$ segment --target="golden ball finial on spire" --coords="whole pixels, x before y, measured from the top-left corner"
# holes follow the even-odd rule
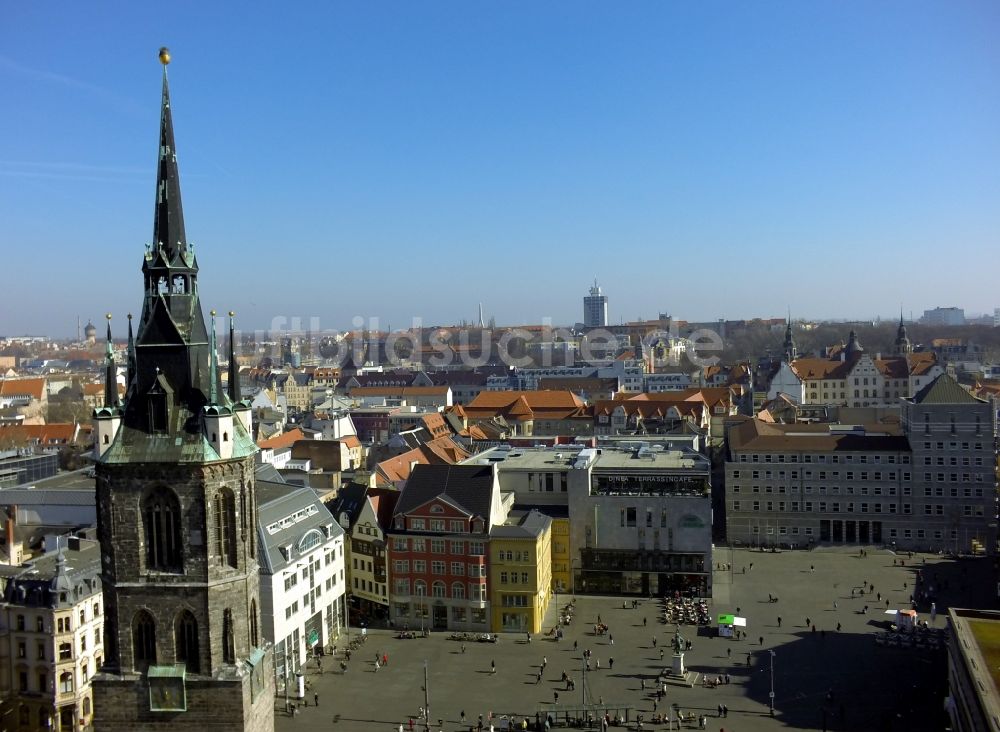
[[[110,313],[106,313],[106,318],[109,322],[112,318],[112,313],[108,312]]]
[[[158,54],[161,64],[165,66],[169,64],[171,60],[170,50],[166,47],[161,47]]]
[[[236,313],[232,310],[231,309],[228,313],[229,317],[234,317]]]
[[[217,313],[216,310],[212,309],[210,312],[210,314],[213,318],[216,317]]]

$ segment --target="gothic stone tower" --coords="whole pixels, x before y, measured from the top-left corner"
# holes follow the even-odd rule
[[[105,665],[93,682],[96,731],[191,729],[266,732],[273,731],[273,674],[260,629],[253,444],[248,405],[242,401],[232,369],[227,391],[222,391],[215,349],[215,326],[207,329],[200,305],[195,254],[185,235],[166,69],[170,54],[163,48],[160,58],[164,65],[158,171],[153,242],[143,261],[144,304],[134,340],[129,322],[128,384],[123,404],[119,404],[117,390],[108,391],[103,407],[95,411],[97,499],[106,617]]]

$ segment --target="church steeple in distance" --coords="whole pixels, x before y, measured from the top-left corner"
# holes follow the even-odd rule
[[[912,345],[908,337],[906,328],[904,323],[902,311],[901,311],[898,329],[897,330],[897,336],[895,340],[895,351],[897,355],[904,355],[912,352]]]
[[[790,363],[797,358],[797,351],[793,336],[792,324],[790,313],[790,311],[786,323],[786,328],[783,349],[784,358],[786,362]]]

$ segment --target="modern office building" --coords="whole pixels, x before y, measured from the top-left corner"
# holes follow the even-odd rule
[[[607,327],[608,323],[608,297],[603,294],[602,290],[595,279],[594,285],[589,289],[589,295],[583,298],[584,310],[584,317],[583,324],[585,328]]]

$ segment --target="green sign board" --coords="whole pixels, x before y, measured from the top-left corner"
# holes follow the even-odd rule
[[[319,640],[319,630],[311,630],[308,635],[308,641],[307,641],[310,646],[314,646],[318,644]]]

